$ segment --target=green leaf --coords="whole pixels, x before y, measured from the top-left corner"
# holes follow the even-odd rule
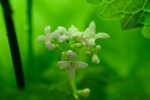
[[[74,95],[69,94],[69,95],[64,92],[57,90],[56,89],[52,90],[49,89],[44,87],[45,88],[33,88],[27,89],[23,91],[18,91],[14,92],[4,93],[0,95],[1,100],[63,100],[61,99],[66,100],[74,100],[76,99],[72,96]]]
[[[87,2],[91,3],[89,4],[97,5],[101,3],[103,1],[101,0],[87,0]]]
[[[144,11],[140,11],[134,14],[126,14],[124,18],[122,18],[121,25],[122,29],[129,29],[134,28],[141,27],[144,25],[139,22],[139,20],[143,17],[143,13],[145,16]]]
[[[95,5],[97,4],[98,5],[98,9],[97,13],[100,18],[108,20],[112,20],[120,18],[122,18],[121,22],[121,26],[124,30],[136,28],[141,27],[144,29],[142,30],[149,30],[149,27],[146,27],[150,25],[150,0],[87,0],[87,2],[88,2]],[[147,31],[142,32],[142,34],[149,34],[145,32]],[[147,35],[143,35],[148,38],[150,37]]]
[[[120,20],[114,21],[116,20],[106,21],[97,18],[93,19],[97,21],[96,25],[99,27],[96,27],[98,33],[99,32],[101,31],[109,33],[110,37],[108,40],[96,40],[96,44],[100,44],[102,48],[100,52],[99,51],[99,55],[101,62],[102,63],[95,65],[89,64],[90,66],[85,69],[84,70],[80,76],[84,78],[77,82],[80,84],[80,88],[89,87],[91,91],[90,95],[88,99],[91,100],[99,100],[97,99],[104,100],[139,100],[144,98],[144,100],[148,100],[150,99],[148,90],[150,90],[149,86],[150,82],[149,80],[147,80],[150,76],[149,70],[150,68],[150,61],[149,63],[150,57],[150,52],[149,54],[150,48],[150,39],[146,39],[140,36],[142,35],[136,33],[140,33],[139,30],[122,31],[117,24]],[[90,17],[92,19],[94,15]],[[85,84],[83,85],[83,87],[81,83]]]
[[[149,38],[150,38],[150,25],[145,25],[142,30],[142,33],[144,37]]]

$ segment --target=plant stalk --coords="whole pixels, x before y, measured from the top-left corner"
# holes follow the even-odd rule
[[[73,91],[73,93],[74,97],[79,96],[77,94],[77,90],[75,82],[75,81],[74,77],[73,79],[69,79],[69,83],[71,87],[71,88]]]
[[[29,39],[28,41],[29,45],[28,43],[29,47],[29,54],[33,54],[32,41],[32,0],[27,0],[27,7],[28,21],[28,35],[29,33],[28,37]]]
[[[22,62],[20,53],[17,40],[16,34],[12,18],[12,12],[11,7],[8,0],[1,0],[2,7],[3,9],[4,19],[6,24],[6,28],[7,32],[8,40],[10,48],[11,55],[14,68],[15,74],[16,79],[18,88],[20,89],[24,89],[25,87],[24,75],[23,70]]]

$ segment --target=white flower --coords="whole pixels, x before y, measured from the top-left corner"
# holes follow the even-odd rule
[[[50,28],[52,27],[48,26],[46,27],[45,27],[44,31],[46,36],[42,35],[38,36],[37,40],[38,42],[42,42],[45,41],[45,46],[46,44],[47,49],[52,50],[55,48],[55,45],[51,43],[51,39],[54,38],[58,37],[57,36],[57,32],[51,33],[50,35]]]
[[[68,50],[66,53],[67,56],[71,58],[70,59],[69,61],[59,61],[59,63],[58,61],[59,67],[60,65],[62,70],[66,70],[68,67],[69,71],[69,74],[70,78],[73,78],[75,74],[75,67],[80,68],[84,68],[88,66],[88,64],[84,62],[75,61],[77,60],[77,56],[76,53],[72,52],[72,50]]]
[[[65,28],[61,26],[59,26],[58,29],[59,32],[63,34],[64,35],[60,35],[59,40],[59,42],[62,42],[68,38],[67,33],[67,32],[66,28]]]
[[[96,54],[93,54],[92,58],[92,62],[95,64],[101,63],[100,62],[100,60]]]
[[[96,29],[95,23],[93,20],[89,25],[89,27],[83,32],[79,32],[72,35],[72,36],[76,36],[80,37],[80,40],[82,44],[86,45],[87,44],[90,48],[94,46],[95,44],[95,40],[99,38],[109,38],[110,36],[106,33],[104,33],[100,32],[102,33],[97,33],[96,35],[95,31],[95,27]]]
[[[65,30],[67,29],[61,26],[58,27],[58,29],[63,35],[62,34],[59,38],[59,42],[62,42],[70,38],[73,33],[78,32],[78,30],[74,25],[70,25],[72,26],[67,30],[69,31]]]
[[[80,31],[73,25],[70,25],[72,26],[68,29],[68,33],[71,34],[78,32]]]

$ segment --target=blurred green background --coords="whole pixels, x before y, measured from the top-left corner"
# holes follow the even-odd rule
[[[51,88],[55,88],[61,90],[71,93],[72,91],[69,86],[68,81],[68,71],[61,71],[59,66],[57,64],[61,57],[61,52],[58,50],[49,51],[45,46],[44,43],[37,43],[37,37],[44,34],[44,28],[49,25],[51,26],[51,32],[57,29],[58,26],[63,26],[68,29],[72,24],[76,26],[80,31],[84,31],[91,21],[95,21],[96,25],[96,32],[105,32],[110,35],[110,39],[100,39],[96,40],[96,43],[101,45],[102,48],[99,54],[100,59],[101,63],[96,65],[92,64],[91,57],[84,56],[82,52],[85,49],[78,49],[78,61],[87,61],[89,65],[88,67],[82,70],[76,70],[76,76],[75,76],[77,87],[78,89],[82,89],[87,87],[91,89],[91,93],[88,100],[150,100],[150,39],[144,38],[141,33],[141,29],[125,30],[127,31],[122,30],[120,26],[120,19],[116,20],[104,20],[97,17],[96,13],[97,7],[89,4],[84,0],[32,0],[32,43],[29,42],[29,37],[28,28],[29,30],[27,7],[28,9],[27,0],[9,0],[13,11],[13,19],[17,36],[22,59],[24,72],[25,76],[26,88],[38,86],[46,86]],[[7,34],[3,14],[2,7],[0,4],[0,92],[1,94],[8,90],[15,90],[17,89],[13,67],[7,38]],[[32,48],[28,45],[32,44]]]

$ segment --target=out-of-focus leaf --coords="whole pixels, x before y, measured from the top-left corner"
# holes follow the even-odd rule
[[[91,4],[95,5],[99,5],[102,1],[103,0],[85,0]]]
[[[134,14],[126,14],[124,18],[122,18],[121,25],[122,29],[129,29],[133,28],[142,27],[143,26],[142,22],[141,24],[139,20],[143,17],[143,14],[145,18],[145,16],[144,11],[140,11]]]
[[[116,26],[116,22],[119,22],[120,20],[114,21],[116,20],[106,21],[102,20],[98,18],[93,15],[91,19],[94,17],[96,21],[96,28],[97,32],[105,32],[109,34],[110,38],[106,40],[98,39],[96,40],[96,44],[100,44],[102,48],[99,55],[101,62],[101,63],[97,65],[89,64],[89,66],[85,69],[86,71],[80,75],[78,75],[82,77],[78,83],[78,87],[82,89],[83,88],[89,87],[91,89],[91,93],[89,97],[89,100],[99,100],[97,99],[106,100],[141,100],[142,98],[145,100],[149,100],[150,98],[150,97],[147,96],[150,94],[148,85],[150,82],[148,79],[150,75],[148,70],[150,65],[149,63],[150,57],[149,51],[150,49],[150,40],[145,38],[141,37],[141,34],[136,34],[139,33],[139,29],[134,30],[122,31],[119,26]]]
[[[142,30],[143,37],[144,36],[148,38],[150,38],[150,25],[145,25]]]
[[[74,100],[76,99],[72,96],[74,95],[68,94],[67,94],[64,92],[57,90],[56,89],[52,90],[49,89],[44,87],[45,88],[35,88],[27,89],[23,91],[10,92],[5,94],[6,93],[1,94],[0,96],[1,100]]]
[[[98,4],[98,9],[97,13],[99,17],[105,19],[110,20],[120,18],[122,18],[121,25],[122,29],[127,30],[127,29],[131,29],[135,28],[142,27],[143,29],[144,30],[147,28],[149,31],[149,27],[143,27],[145,24],[145,26],[150,25],[150,0],[102,0],[98,2],[96,1],[98,0],[88,0],[86,1],[92,4]],[[146,32],[148,32],[148,31],[142,31],[142,33],[145,37],[150,38],[149,36],[145,35],[146,34],[150,34]]]

